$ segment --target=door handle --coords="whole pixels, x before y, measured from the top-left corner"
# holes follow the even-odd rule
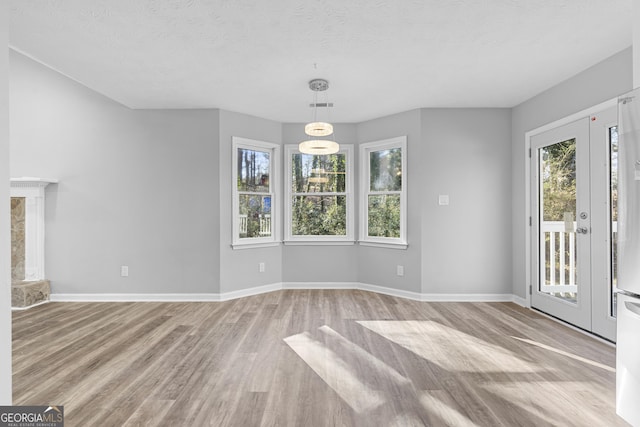
[[[576,233],[581,234],[588,234],[588,230],[589,231],[587,227],[579,227],[576,229]]]

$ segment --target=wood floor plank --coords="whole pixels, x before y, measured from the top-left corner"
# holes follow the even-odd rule
[[[134,303],[51,303],[13,314],[14,403],[24,405],[64,404],[67,426],[187,426],[433,426],[627,426],[615,413],[615,348],[534,312],[510,303],[433,303],[413,301],[362,291],[340,290],[284,290],[226,302]]]
[[[174,401],[167,401],[147,399],[135,411],[122,425],[124,427],[140,427],[161,426],[165,425],[165,417],[172,408]]]

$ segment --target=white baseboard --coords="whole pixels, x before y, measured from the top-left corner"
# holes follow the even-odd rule
[[[422,301],[433,302],[514,302],[512,294],[421,294],[422,298]]]
[[[50,295],[50,301],[55,302],[220,302],[286,289],[329,289],[362,290],[418,301],[435,302],[513,302],[526,308],[526,300],[512,294],[426,294],[357,282],[285,282],[271,284],[235,291],[219,293],[168,293],[164,294],[114,293],[86,294],[56,293]]]
[[[218,295],[218,301],[226,301],[261,294],[276,291],[283,289],[282,283],[276,283],[272,284],[249,288],[241,290],[222,293],[213,295]]]
[[[397,289],[362,283],[358,283],[358,289],[392,296],[408,299],[419,301],[422,301],[422,294],[410,291],[401,290]]]
[[[283,289],[328,289],[326,290],[335,289],[339,289],[348,290],[359,289],[359,282],[285,282],[281,285]]]
[[[523,307],[528,308],[527,302],[526,298],[523,298],[516,295],[512,295],[512,299],[511,301]]]
[[[80,294],[59,293],[50,295],[50,302],[182,302],[221,301],[221,294],[207,293],[188,293],[146,294],[122,293]]]

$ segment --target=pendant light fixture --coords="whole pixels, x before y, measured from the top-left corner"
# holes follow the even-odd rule
[[[321,139],[316,137],[325,137],[333,134],[333,125],[327,122],[317,121],[318,97],[318,92],[322,92],[328,90],[328,81],[323,79],[314,79],[309,82],[309,87],[314,93],[314,102],[312,105],[314,109],[313,117],[313,121],[305,125],[305,133],[315,139],[305,140],[299,144],[299,150],[301,153],[315,155],[326,155],[333,154],[339,151],[339,144],[331,139]],[[328,111],[330,104],[326,101],[324,104]]]

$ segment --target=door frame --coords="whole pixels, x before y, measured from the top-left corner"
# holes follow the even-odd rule
[[[530,168],[531,138],[534,136],[555,128],[571,123],[583,118],[591,116],[618,105],[618,99],[617,97],[552,122],[529,131],[525,132],[525,148],[524,152],[525,174],[525,213],[524,224],[525,246],[525,266],[526,278],[524,286],[525,302],[526,307],[531,308],[531,296],[530,291],[533,285],[532,280],[533,275],[532,268],[533,268],[531,236],[531,228],[530,217],[532,221],[533,216],[531,198],[531,166]]]

